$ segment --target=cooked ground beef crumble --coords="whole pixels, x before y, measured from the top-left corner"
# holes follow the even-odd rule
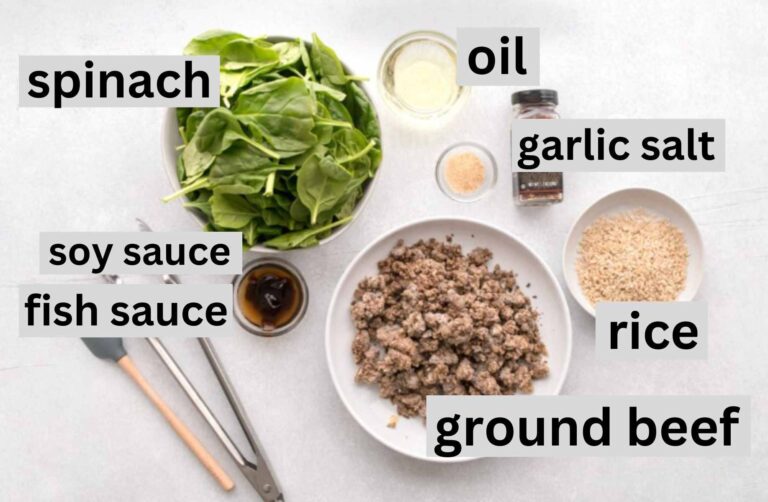
[[[519,287],[513,272],[503,270],[497,265],[491,271],[488,266],[493,254],[486,248],[476,248],[467,255],[448,237],[446,242],[431,239],[407,246],[400,240],[387,257],[378,264],[379,274],[362,280],[355,292],[351,310],[357,333],[352,344],[352,352],[357,365],[356,382],[378,384],[380,396],[391,400],[403,417],[426,416],[426,395],[479,395],[531,393],[534,380],[547,376],[546,349],[540,338],[537,313]]]

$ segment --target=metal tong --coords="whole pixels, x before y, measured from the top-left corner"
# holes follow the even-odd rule
[[[244,408],[210,340],[206,338],[199,338],[198,341],[241,427],[255,457],[254,462],[245,457],[168,351],[158,338],[147,338],[148,342],[157,354],[211,428],[246,478],[265,502],[284,502],[284,496],[265,455]],[[171,274],[166,274],[161,277],[166,284],[180,284],[178,277]],[[117,275],[106,275],[106,281],[117,283],[122,282]],[[146,223],[137,218],[141,231],[153,231]]]
[[[255,434],[245,411],[220,361],[210,340],[205,338],[200,338],[199,342],[229,402],[255,456],[255,462],[247,459],[231,438],[160,340],[156,338],[148,338],[147,340],[203,417],[217,436],[250,484],[255,488],[265,502],[284,502],[282,491],[272,473],[268,461],[262,453],[262,448]]]

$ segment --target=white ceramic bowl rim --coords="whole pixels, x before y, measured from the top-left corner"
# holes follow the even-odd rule
[[[433,222],[464,222],[484,227],[502,234],[513,240],[533,256],[542,266],[548,278],[556,287],[559,303],[564,307],[565,334],[566,342],[565,347],[564,364],[559,379],[556,383],[553,395],[559,395],[569,370],[572,350],[572,326],[570,312],[562,287],[549,267],[540,255],[519,239],[509,232],[489,223],[470,218],[451,216],[441,216],[410,221],[387,232],[375,239],[357,254],[353,260],[349,263],[334,289],[326,316],[325,331],[325,342],[326,360],[336,392],[348,411],[362,428],[383,445],[400,453],[415,459],[441,463],[456,463],[466,461],[475,460],[477,457],[457,457],[451,458],[416,456],[396,445],[386,442],[380,434],[371,427],[356,413],[340,387],[331,357],[331,314],[334,310],[339,299],[339,292],[351,272],[362,258],[367,255],[370,250],[383,241],[412,226]]]

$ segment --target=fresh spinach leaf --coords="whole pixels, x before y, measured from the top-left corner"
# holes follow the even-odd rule
[[[183,183],[186,177],[185,169],[183,161],[183,156],[179,155],[176,160],[176,174],[179,181]]]
[[[265,46],[251,40],[235,39],[223,46],[220,53],[221,61],[221,67],[227,70],[240,70],[246,68],[256,68],[269,70],[278,66],[280,59],[278,52],[271,47]]]
[[[188,201],[184,203],[184,207],[196,209],[202,212],[209,218],[212,216],[210,203],[209,199],[212,194],[212,192],[208,190],[199,190],[198,195],[194,201]]]
[[[207,114],[200,124],[192,141],[199,152],[206,152],[217,155],[227,149],[237,140],[241,140],[256,148],[270,157],[279,158],[280,154],[255,141],[247,136],[232,112],[225,108],[218,108]]]
[[[307,87],[316,93],[322,93],[327,95],[333,99],[340,102],[344,101],[346,97],[345,93],[332,87],[324,85],[320,83],[312,81],[306,81]]]
[[[317,244],[316,236],[339,226],[346,224],[351,220],[351,217],[347,217],[324,226],[291,232],[282,235],[266,241],[264,245],[270,247],[283,250],[288,249],[313,246]]]
[[[344,104],[354,118],[354,125],[369,138],[380,138],[380,128],[378,118],[372,104],[365,93],[356,82],[350,82],[347,86],[347,98]]]
[[[183,52],[186,55],[219,55],[225,45],[234,40],[247,40],[247,37],[235,32],[220,30],[210,30],[193,38],[187,45]]]
[[[269,176],[280,171],[294,171],[295,165],[289,164],[278,164],[264,156],[249,144],[238,142],[216,157],[210,168],[207,176],[201,176],[184,185],[180,190],[164,198],[166,202],[178,197],[203,189],[212,189],[217,193],[242,194],[254,194],[263,190]]]
[[[206,111],[201,110],[197,110],[189,114],[186,120],[185,124],[185,130],[187,135],[189,139],[193,138],[199,126],[206,114]]]
[[[311,58],[308,50],[304,41],[300,41],[300,47],[301,61],[303,68],[302,68],[305,75],[305,79],[309,81],[317,81],[316,77],[312,68]]]
[[[244,88],[258,76],[270,70],[265,67],[256,68],[247,68],[239,70],[232,70],[220,69],[220,94],[226,101],[235,96],[237,92]]]
[[[245,142],[236,142],[229,148],[218,155],[211,167],[211,175],[216,176],[223,176],[240,172],[258,169],[277,164],[274,160],[269,158],[262,154],[260,150]],[[293,169],[293,165],[285,165],[289,170]]]
[[[343,121],[349,123],[350,125],[354,125],[354,120],[350,112],[343,103],[331,98],[327,98],[321,94],[318,99],[318,101],[324,104],[330,112],[332,118],[339,121]]]
[[[293,41],[279,42],[274,44],[272,48],[278,55],[279,62],[277,66],[279,68],[291,68],[299,62],[301,58],[301,51],[300,46],[302,45],[300,40],[295,40]]]
[[[350,163],[363,157],[377,144],[375,139],[368,139],[363,133],[356,129],[341,129],[334,133],[333,137],[334,147],[332,150],[333,156],[339,164],[343,164]]]
[[[363,192],[362,187],[359,185],[348,191],[348,193],[335,210],[334,216],[340,219],[349,217],[353,214],[358,202],[362,196]]]
[[[290,207],[289,212],[291,216],[295,221],[303,223],[308,223],[310,219],[311,215],[309,209],[305,206],[303,204],[300,199],[295,199],[292,203]]]
[[[381,160],[380,132],[375,111],[367,96],[356,82],[360,78],[348,75],[335,52],[314,35],[310,46],[299,39],[272,43],[265,37],[249,38],[238,33],[215,30],[195,37],[184,50],[187,54],[220,56],[220,92],[222,106],[214,109],[187,108],[175,110],[182,140],[177,163],[177,175],[182,188],[162,200],[186,196],[185,206],[199,211],[208,219],[205,229],[210,231],[241,230],[245,245],[267,244],[280,249],[312,246],[349,220]]]
[[[252,246],[256,243],[259,233],[259,226],[255,219],[251,219],[248,223],[243,230],[243,238],[248,246]]]
[[[338,85],[345,85],[348,81],[348,79],[341,62],[334,50],[323,43],[317,35],[318,34],[312,33],[312,45],[310,53],[312,67],[315,73],[323,77],[333,84]]]
[[[193,109],[191,108],[176,108],[175,112],[177,123],[180,128],[184,126],[189,115],[192,113]]]
[[[198,150],[195,142],[191,142],[186,145],[182,153],[183,164],[187,179],[195,178],[201,175],[210,167],[215,160],[215,155],[209,152],[202,152]]]
[[[297,194],[301,202],[310,210],[310,223],[314,225],[317,221],[320,213],[334,206],[344,194],[348,184],[352,178],[350,174],[340,166],[327,157],[320,159],[316,155],[307,159],[298,171],[297,184]]]
[[[317,109],[316,113],[315,124],[313,132],[317,139],[317,144],[324,145],[331,141],[334,130],[334,121],[330,114],[330,113],[326,106],[319,102],[315,104]]]
[[[259,212],[248,203],[243,197],[238,195],[220,194],[215,193],[209,198],[213,220],[218,227],[230,229],[239,229],[249,224],[252,218],[259,216]]]
[[[312,132],[314,125],[313,116],[314,106],[304,81],[296,76],[267,83],[247,90],[241,93],[233,111],[238,120],[245,124],[252,130],[258,131],[266,142],[278,152],[286,156],[300,154],[316,143],[317,138]]]
[[[241,172],[220,177],[211,176],[208,180],[209,186],[212,187],[215,193],[244,194],[255,194],[264,190],[269,178],[282,170],[292,170],[293,166],[272,165],[267,167],[255,170]]]

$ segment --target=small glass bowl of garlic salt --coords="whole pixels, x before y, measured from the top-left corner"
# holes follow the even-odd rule
[[[481,145],[470,142],[463,142],[452,145],[443,152],[436,163],[436,177],[439,188],[451,199],[461,202],[474,202],[490,192],[496,183],[497,175],[496,161],[490,151]]]
[[[394,41],[385,52],[379,65],[379,85],[386,102],[396,110],[414,118],[427,119],[442,117],[465,101],[470,88],[456,84],[457,51],[455,41],[439,32],[420,31],[407,34]]]

